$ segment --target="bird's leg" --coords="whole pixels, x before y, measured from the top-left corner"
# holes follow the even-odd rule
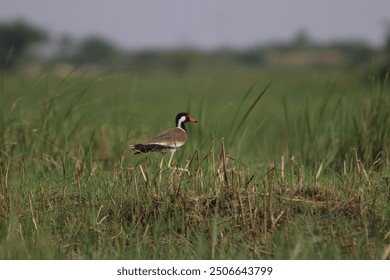
[[[172,166],[171,164],[174,154],[174,152],[173,152],[170,157],[168,164],[168,167],[171,169],[182,171],[186,172],[189,176],[190,174],[190,173],[188,169],[188,165],[189,163],[188,161],[185,168],[175,167],[177,166]]]
[[[174,154],[174,152],[172,152],[170,156],[170,158],[168,162],[168,167],[171,168],[172,168],[171,164]]]

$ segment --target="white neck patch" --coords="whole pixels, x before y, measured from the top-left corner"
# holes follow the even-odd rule
[[[181,125],[184,121],[185,123],[186,117],[187,116],[182,116],[178,121],[177,127],[180,128],[181,128]]]

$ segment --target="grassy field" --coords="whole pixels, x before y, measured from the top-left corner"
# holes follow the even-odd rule
[[[60,78],[48,73],[38,77],[24,77],[7,73],[0,75],[0,259],[390,259],[390,88],[375,82],[363,83],[364,73],[347,69],[233,69],[178,74],[160,73],[109,73],[96,76],[76,75]],[[167,162],[168,158],[157,154],[135,156],[130,153],[128,145],[151,137],[174,124],[175,114],[187,110],[200,124],[188,125],[189,139],[184,149],[175,154],[174,165],[188,168],[189,173],[160,166],[161,157]]]

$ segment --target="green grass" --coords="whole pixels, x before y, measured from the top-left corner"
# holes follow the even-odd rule
[[[367,85],[360,83],[361,73],[339,69],[237,69],[217,72],[191,73],[178,75],[157,73],[153,74],[118,73],[114,75],[56,77],[50,74],[32,78],[3,73],[0,84],[0,258],[5,259],[390,259],[390,187],[389,148],[390,112],[389,89],[375,84]],[[175,154],[174,164],[183,167],[187,166],[190,174],[160,166],[161,154],[132,156],[127,145],[153,136],[162,130],[172,126],[176,113],[186,110],[199,121],[198,125],[188,125],[189,139],[184,149]]]

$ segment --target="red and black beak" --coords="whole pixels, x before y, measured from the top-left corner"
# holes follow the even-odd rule
[[[188,119],[188,122],[192,122],[197,123],[199,122],[194,118],[189,115],[187,115]]]

